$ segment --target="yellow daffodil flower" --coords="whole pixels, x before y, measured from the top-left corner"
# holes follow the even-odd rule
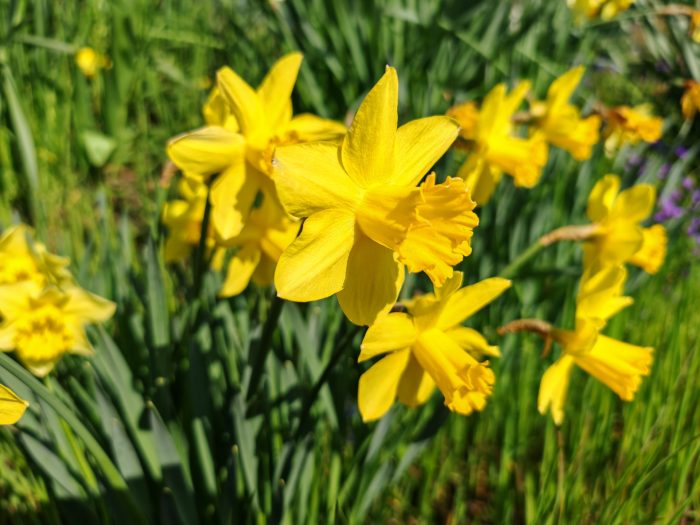
[[[275,159],[275,182],[281,202],[292,216],[305,219],[300,236],[282,253],[275,274],[275,284],[280,297],[301,302],[317,300],[336,294],[344,312],[353,323],[369,325],[394,305],[404,278],[404,267],[413,272],[425,271],[438,287],[452,275],[452,267],[471,252],[470,240],[478,219],[472,210],[475,206],[462,179],[449,179],[436,185],[434,173],[419,187],[415,186],[445,152],[458,135],[458,124],[444,115],[419,119],[397,128],[398,81],[395,69],[388,67],[385,74],[364,99],[342,144],[320,142],[278,147]]]
[[[647,268],[658,268],[660,255],[662,263],[665,248],[665,236],[661,236],[658,228],[646,233],[639,223],[648,217],[651,213],[655,202],[656,194],[655,188],[648,184],[639,184],[620,192],[620,178],[614,175],[607,175],[596,183],[589,196],[587,214],[595,227],[584,245],[584,263],[588,268],[597,262],[606,265],[618,265],[628,262]],[[647,238],[647,246],[644,248],[645,234]],[[664,248],[659,247],[663,242]]]
[[[634,0],[567,0],[569,6],[579,19],[584,18],[592,19],[599,17],[604,20],[609,20],[626,10],[636,1]]]
[[[48,283],[59,284],[71,280],[71,275],[67,268],[70,260],[50,253],[43,244],[34,240],[31,229],[23,224],[7,228],[0,237],[0,285],[9,284],[30,280],[42,286]]]
[[[165,262],[177,262],[186,260],[190,255],[193,249],[199,245],[208,192],[208,186],[195,180],[184,178],[178,182],[178,192],[182,199],[176,199],[165,204],[162,215],[162,222],[168,229],[168,235],[164,250]],[[215,269],[220,269],[223,261],[224,250],[217,245],[214,227],[210,225],[206,241],[206,247],[211,258],[211,266]]]
[[[641,247],[632,257],[629,262],[640,267],[646,272],[650,274],[656,274],[664,262],[667,250],[667,235],[665,227],[660,224],[655,224],[650,227],[642,229],[643,238]]]
[[[534,104],[531,111],[535,119],[536,129],[543,133],[549,143],[566,150],[577,160],[587,160],[591,155],[592,146],[597,143],[599,139],[600,117],[593,115],[583,119],[578,108],[568,102],[573,92],[579,84],[585,69],[582,65],[572,69],[554,81],[549,87],[546,102]]]
[[[227,274],[219,295],[223,297],[228,297],[243,293],[251,279],[260,286],[268,286],[273,283],[275,267],[282,253],[292,242],[296,237],[300,226],[299,222],[290,218],[272,196],[265,196],[262,205],[251,212],[240,235],[228,241],[225,245],[229,247],[235,247],[239,249],[229,263]]]
[[[270,194],[275,191],[270,179],[272,155],[276,146],[318,140],[338,140],[346,131],[342,124],[309,114],[303,114],[292,117],[291,95],[302,59],[301,53],[289,53],[276,62],[257,89],[253,88],[227,66],[219,70],[217,76],[217,85],[203,109],[208,126],[171,139],[167,149],[170,159],[188,176],[205,182],[214,175],[219,174],[212,184],[211,198],[212,208],[212,221],[219,236],[226,240],[238,235],[258,193],[262,188]]]
[[[501,295],[512,284],[507,279],[491,278],[462,288],[462,274],[456,271],[443,287],[405,303],[408,313],[390,313],[379,318],[368,330],[363,340],[358,361],[362,362],[380,355],[385,355],[361,376],[358,389],[358,406],[364,422],[382,418],[397,398],[404,404],[413,407],[425,403],[437,385],[445,399],[445,404],[450,410],[465,415],[482,410],[491,393],[495,378],[487,363],[476,360],[484,355],[499,356],[498,348],[490,345],[480,333],[473,329],[462,326],[462,322]]]
[[[603,266],[594,271],[589,271],[584,274],[579,292],[576,315],[576,328],[573,332],[554,328],[547,335],[562,347],[563,355],[544,372],[538,397],[538,409],[541,414],[551,413],[555,424],[561,425],[564,415],[564,407],[571,371],[575,364],[603,383],[625,401],[631,401],[641,382],[641,377],[649,375],[653,349],[630,344],[599,334],[607,320],[626,306],[632,303],[632,299],[621,295],[627,273],[622,266]]]
[[[621,106],[608,110],[607,125],[605,132],[605,150],[608,155],[612,155],[617,149],[626,144],[634,145],[641,141],[649,143],[653,143],[661,137],[663,124],[663,120],[651,114],[650,108],[646,105],[641,105],[633,108],[628,106]]]
[[[547,145],[542,136],[538,134],[527,139],[514,136],[512,120],[514,114],[522,102],[529,89],[529,82],[522,82],[507,96],[505,84],[497,85],[485,98],[476,119],[475,114],[475,106],[469,103],[457,106],[447,113],[457,119],[463,129],[462,138],[471,142],[470,147],[472,152],[457,174],[465,181],[475,201],[481,205],[485,204],[490,198],[503,173],[511,175],[516,186],[529,188],[537,183],[548,156]]]
[[[18,422],[26,410],[28,403],[15,394],[14,392],[5,386],[0,384],[0,425],[12,425]]]
[[[685,90],[681,99],[681,106],[684,117],[689,120],[693,118],[700,107],[700,83],[692,80],[685,81]]]
[[[86,78],[93,78],[101,68],[102,69],[111,67],[111,61],[107,56],[103,55],[89,47],[82,47],[75,53],[75,60],[76,64]]]
[[[41,377],[49,373],[59,359],[66,353],[90,355],[94,352],[84,330],[85,324],[105,321],[114,314],[115,304],[76,286],[66,286],[60,289],[53,286],[41,287],[31,280],[15,284],[0,286],[0,310],[4,316],[0,327],[0,351],[15,351],[20,361],[34,374]]]

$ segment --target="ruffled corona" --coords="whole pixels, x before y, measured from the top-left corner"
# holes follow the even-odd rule
[[[642,229],[643,240],[641,248],[633,255],[629,262],[640,267],[646,272],[650,274],[657,273],[663,264],[666,256],[667,246],[667,235],[665,227],[660,224],[656,224],[650,227]]]

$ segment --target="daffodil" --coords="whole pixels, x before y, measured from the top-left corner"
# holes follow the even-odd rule
[[[165,246],[164,252],[165,262],[176,262],[186,260],[194,248],[199,245],[208,192],[207,186],[195,180],[184,178],[178,182],[178,192],[181,198],[173,200],[165,204],[162,215],[162,222],[168,229],[168,235]],[[214,228],[210,225],[205,242],[208,254],[211,258],[211,266],[215,269],[219,269],[223,261],[224,251],[217,243]]]
[[[633,345],[602,335],[600,332],[609,318],[632,302],[631,298],[622,296],[621,291],[626,278],[626,272],[622,266],[604,266],[584,274],[579,293],[576,315],[576,329],[571,331],[554,328],[545,335],[561,345],[563,353],[559,359],[547,369],[542,379],[538,399],[538,411],[543,414],[550,412],[555,423],[561,425],[564,415],[564,406],[572,369],[575,364],[603,383],[625,401],[631,401],[639,387],[642,377],[649,374],[652,361],[653,348]]]
[[[592,146],[597,143],[599,139],[600,117],[593,115],[583,119],[578,108],[568,102],[579,83],[585,70],[583,65],[570,70],[552,83],[549,88],[546,101],[534,104],[531,110],[535,119],[536,129],[543,133],[549,143],[566,150],[577,160],[587,160],[591,155]]]
[[[262,205],[251,212],[240,235],[227,242],[226,246],[239,248],[229,263],[226,277],[219,295],[223,297],[230,297],[243,292],[251,280],[261,286],[270,286],[273,282],[275,267],[282,253],[294,240],[299,230],[300,223],[290,218],[272,196],[265,196]]]
[[[579,19],[584,18],[592,19],[599,17],[605,20],[609,20],[626,10],[636,1],[634,0],[567,0],[568,5],[574,12]]]
[[[667,249],[667,235],[665,227],[660,224],[655,224],[650,227],[641,229],[643,238],[641,247],[632,257],[629,262],[640,267],[646,272],[650,274],[657,273],[665,260]]]
[[[17,423],[26,410],[28,403],[15,394],[12,390],[3,385],[0,385],[0,425],[11,425]]]
[[[14,351],[21,362],[35,375],[43,376],[50,372],[60,358],[67,353],[90,355],[93,351],[84,331],[85,324],[104,321],[110,318],[116,309],[114,303],[90,293],[74,285],[60,288],[54,286],[42,287],[33,281],[25,281],[16,284],[0,286],[0,308],[3,318],[0,328],[0,351]]]
[[[522,102],[529,89],[529,82],[521,82],[509,95],[504,84],[499,84],[486,96],[475,120],[475,106],[468,103],[454,107],[448,114],[456,118],[464,130],[462,138],[469,142],[467,147],[471,152],[467,160],[460,169],[457,175],[464,179],[475,201],[481,205],[485,204],[490,198],[503,173],[511,175],[516,186],[529,188],[537,183],[548,157],[547,144],[541,135],[537,134],[529,138],[522,138],[514,135],[512,117]]]
[[[584,262],[587,267],[597,262],[607,265],[617,265],[629,262],[646,268],[659,267],[659,254],[663,260],[663,254],[658,246],[663,242],[665,248],[665,237],[661,238],[658,228],[646,232],[639,224],[651,214],[655,202],[656,192],[654,187],[648,184],[638,184],[620,192],[620,178],[614,175],[607,175],[596,183],[589,196],[587,212],[589,219],[594,223],[594,227],[584,246]],[[644,249],[645,234],[647,238],[647,248]]]
[[[275,190],[270,180],[272,156],[276,146],[318,140],[339,140],[346,130],[342,124],[309,114],[292,116],[291,95],[302,59],[301,53],[289,53],[276,62],[256,90],[228,67],[220,69],[217,75],[217,85],[203,109],[208,126],[171,139],[167,149],[169,157],[187,176],[205,182],[215,175],[210,198],[212,205],[212,221],[221,239],[229,239],[239,234],[260,189],[272,194]]]
[[[681,99],[681,106],[684,117],[689,120],[693,118],[700,107],[700,83],[692,80],[685,81],[685,90]]]
[[[634,145],[641,141],[649,143],[653,143],[661,137],[663,124],[663,120],[651,114],[650,108],[646,105],[641,105],[633,108],[628,106],[621,106],[608,110],[607,125],[605,132],[605,150],[608,155],[612,155],[617,149],[626,144]]]
[[[86,78],[90,78],[94,77],[100,69],[111,67],[111,62],[109,58],[89,47],[82,47],[75,53],[75,60],[76,64]]]
[[[495,378],[487,362],[477,360],[484,355],[499,356],[498,348],[490,345],[480,333],[473,329],[462,326],[462,322],[501,295],[512,284],[507,279],[490,278],[470,286],[462,287],[462,273],[456,272],[441,288],[436,288],[435,293],[423,295],[404,303],[408,313],[396,312],[380,317],[368,330],[362,342],[359,362],[384,355],[360,377],[358,391],[358,406],[364,421],[376,420],[387,412],[397,397],[403,404],[413,407],[425,403],[437,385],[445,399],[445,404],[450,410],[465,415],[482,410],[491,393]]]
[[[42,286],[48,283],[60,284],[72,279],[67,268],[69,260],[49,252],[44,245],[34,239],[32,230],[24,224],[19,224],[5,230],[0,237],[0,285],[9,284],[30,280]]]
[[[388,67],[385,74],[364,99],[342,144],[320,142],[278,147],[275,159],[275,182],[281,202],[292,216],[305,219],[300,236],[281,255],[275,274],[275,284],[280,297],[301,302],[317,300],[336,294],[344,313],[356,324],[369,324],[395,304],[403,280],[405,266],[412,272],[425,272],[438,287],[452,275],[452,267],[471,252],[470,239],[478,220],[472,210],[475,206],[462,180],[448,178],[443,184],[436,184],[434,173],[419,187],[415,186],[451,145],[458,133],[458,124],[449,117],[437,116],[415,120],[397,128],[398,81],[395,69]]]

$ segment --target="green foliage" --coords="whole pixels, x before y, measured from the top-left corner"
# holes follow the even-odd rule
[[[700,451],[698,326],[700,319],[694,304],[700,281],[679,221],[672,223],[670,260],[659,276],[634,275],[631,284],[637,303],[613,322],[609,334],[657,348],[655,366],[632,404],[624,404],[594,379],[575,373],[562,430],[535,411],[538,381],[552,357],[540,358],[540,341],[513,335],[500,340],[503,357],[492,363],[498,380],[485,412],[466,418],[448,413],[438,396],[416,411],[396,406],[378,423],[363,425],[356,410],[356,384],[364,367],[355,363],[362,332],[345,321],[334,299],[307,305],[282,303],[258,287],[230,301],[216,298],[221,276],[205,271],[197,253],[186,266],[166,267],[161,256],[164,233],[158,222],[169,182],[161,177],[164,143],[173,135],[201,125],[200,109],[217,68],[228,64],[254,84],[282,52],[297,48],[306,55],[295,94],[295,109],[344,120],[389,63],[397,67],[401,85],[401,120],[444,112],[453,102],[482,97],[496,82],[530,78],[541,97],[551,80],[577,62],[596,67],[575,97],[587,108],[597,99],[616,104],[654,101],[659,115],[669,116],[663,147],[626,151],[609,160],[599,150],[584,164],[554,151],[541,182],[534,190],[517,189],[504,180],[494,201],[482,210],[471,256],[462,264],[469,283],[496,274],[541,235],[558,226],[584,222],[585,197],[597,178],[612,170],[628,184],[638,180],[655,183],[660,164],[673,163],[664,191],[671,191],[698,158],[695,147],[681,160],[673,157],[673,147],[689,142],[694,129],[677,118],[681,78],[698,77],[698,47],[687,39],[684,19],[660,21],[649,13],[657,3],[645,2],[616,21],[575,26],[564,2],[532,1],[364,0],[166,2],[91,0],[69,8],[58,3],[0,2],[0,69],[3,95],[0,104],[0,223],[20,218],[33,224],[52,250],[72,257],[73,271],[82,285],[119,303],[114,321],[90,334],[97,352],[92,359],[66,357],[46,383],[34,379],[6,355],[0,355],[0,380],[32,403],[17,431],[0,433],[0,523],[124,523],[342,523],[383,522],[670,523],[700,519]],[[517,317],[536,317],[570,327],[581,255],[578,246],[561,244],[549,248],[520,270],[513,290],[471,321],[495,344],[497,326]],[[109,56],[113,66],[88,81],[75,66],[73,52],[85,44]],[[442,177],[456,172],[458,156],[450,154],[437,168]],[[406,294],[428,287],[423,278],[410,278]],[[630,166],[631,153],[645,155],[643,167]],[[652,72],[660,59],[671,65],[667,73]],[[669,89],[659,101],[657,87]]]

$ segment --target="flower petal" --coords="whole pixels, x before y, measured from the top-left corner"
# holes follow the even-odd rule
[[[232,132],[222,127],[214,126],[208,126],[178,136],[170,140],[167,147],[167,153],[170,159],[184,172],[206,177],[222,171],[235,162],[236,158],[242,158],[244,153],[244,139],[240,134]]]
[[[541,380],[538,398],[538,411],[543,415],[549,410],[556,425],[560,425],[563,422],[564,412],[563,408],[568,388],[571,372],[574,362],[573,357],[564,355],[547,369]]]
[[[23,415],[28,405],[27,402],[20,398],[10,389],[0,384],[0,425],[11,425],[16,423]]]
[[[441,158],[458,136],[459,126],[455,120],[444,116],[432,116],[411,121],[397,129],[394,156],[394,176],[390,183],[401,186],[415,186],[437,161]]]
[[[389,409],[396,398],[399,382],[411,356],[409,349],[395,352],[385,357],[375,364],[360,377],[358,388],[358,405],[363,421],[367,422],[381,418]]]
[[[339,156],[339,148],[336,144],[328,142],[316,142],[280,147],[276,149],[274,164],[274,178],[280,200],[290,215],[297,217],[308,217],[322,210],[332,208],[352,209],[361,197],[361,191],[343,169]]]
[[[437,327],[443,329],[452,327],[457,325],[494,300],[512,285],[511,280],[495,277],[483,280],[477,283],[460,289],[447,299],[444,306],[437,323]]]
[[[411,346],[415,340],[417,334],[415,327],[410,316],[405,313],[395,312],[381,317],[369,327],[361,344],[358,362],[362,362],[378,355],[407,348]]]
[[[292,93],[303,57],[298,51],[287,54],[278,60],[271,68],[263,80],[257,91],[260,100],[269,126],[273,130],[291,118],[291,111],[290,101]]]
[[[254,89],[229,67],[223,67],[217,73],[217,84],[221,93],[228,103],[240,126],[242,134],[248,137],[257,133],[258,129],[265,128],[265,119],[260,98]]]
[[[228,267],[226,277],[219,293],[219,297],[231,297],[242,293],[246,288],[261,258],[261,251],[255,244],[249,244],[240,249],[232,258]]]
[[[587,214],[590,220],[594,222],[599,222],[603,219],[608,216],[612,209],[620,188],[620,179],[615,175],[610,174],[605,176],[596,183],[590,193],[588,201]]]
[[[278,133],[283,134],[288,133],[293,135],[297,141],[301,142],[324,141],[331,141],[341,139],[347,131],[346,126],[340,122],[322,118],[312,114],[298,114]]]
[[[613,206],[612,215],[617,218],[623,219],[628,221],[639,222],[647,218],[652,212],[656,198],[656,190],[651,184],[638,184],[620,192]]]
[[[342,145],[342,163],[346,171],[355,182],[364,188],[390,180],[394,171],[394,147],[398,118],[397,110],[398,102],[398,80],[395,68],[387,66],[385,73],[364,99],[357,112]]]
[[[500,357],[500,351],[498,346],[490,345],[483,335],[471,328],[458,326],[445,331],[445,333],[463,349],[476,358],[480,358],[485,355],[496,357]]]
[[[410,407],[415,407],[426,402],[435,389],[435,383],[428,373],[424,371],[414,356],[412,354],[402,376],[398,388],[397,394],[400,401],[404,404]]]
[[[245,163],[241,159],[228,168],[215,179],[212,185],[210,199],[212,205],[211,214],[211,221],[220,242],[225,242],[240,233],[254,203],[256,197],[261,187],[261,174],[252,169],[246,169]]]
[[[354,244],[348,260],[347,273],[343,288],[337,295],[341,308],[350,321],[358,325],[371,325],[378,317],[387,313],[393,306],[397,299],[404,280],[404,265],[394,260],[393,251],[369,239],[365,234],[357,232]]]
[[[353,245],[355,234],[354,214],[346,211],[334,209],[319,212],[308,218],[303,224],[301,234],[285,251],[280,258],[275,274],[275,285],[281,298],[301,302],[306,302],[320,299],[333,295],[342,289],[346,276],[348,260]]]
[[[100,322],[105,321],[114,315],[116,308],[116,304],[95,294],[89,292],[81,288],[76,287],[72,287],[63,290],[68,297],[68,301],[63,309],[68,314],[74,315],[79,318],[82,322]]]

